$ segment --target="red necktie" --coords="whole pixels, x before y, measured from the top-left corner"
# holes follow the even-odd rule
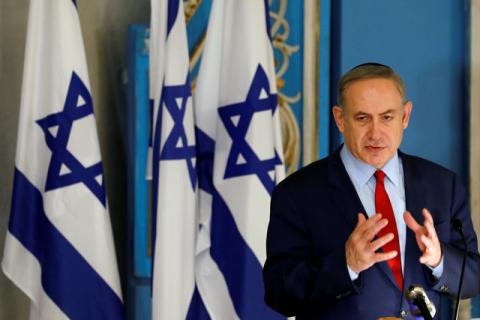
[[[384,185],[385,172],[378,170],[375,173],[376,182],[375,195],[375,202],[376,212],[382,214],[382,216],[388,220],[388,225],[378,232],[378,236],[379,238],[389,233],[393,233],[394,238],[389,242],[383,246],[383,252],[396,251],[397,255],[392,259],[386,260],[392,271],[398,286],[402,292],[403,288],[403,281],[401,263],[401,258],[399,240],[397,227],[392,206]]]

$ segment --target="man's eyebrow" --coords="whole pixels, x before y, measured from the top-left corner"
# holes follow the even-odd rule
[[[358,112],[354,113],[354,116],[371,116],[371,114],[363,111],[356,111]],[[389,109],[381,113],[380,115],[384,115],[392,113],[395,113],[396,111],[396,110],[392,108],[390,109]]]

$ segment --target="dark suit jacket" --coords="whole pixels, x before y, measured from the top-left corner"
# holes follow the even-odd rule
[[[405,296],[397,287],[392,273],[386,262],[379,263],[360,273],[358,279],[352,282],[348,273],[345,254],[345,243],[357,223],[357,214],[365,211],[337,151],[334,155],[314,163],[289,176],[277,186],[272,195],[270,220],[267,238],[267,258],[264,268],[265,300],[272,308],[288,316],[296,315],[298,320],[305,319],[376,319],[381,316],[390,316],[412,318]],[[435,305],[439,310],[441,294],[456,295],[462,261],[462,240],[450,223],[454,216],[462,221],[469,251],[466,266],[462,297],[470,297],[480,292],[480,258],[477,246],[477,239],[473,228],[465,190],[454,173],[426,160],[400,153],[404,171],[406,207],[419,223],[423,223],[422,208],[428,208],[433,215],[436,231],[441,242],[444,259],[444,271],[440,279],[436,280],[427,267],[419,263],[420,252],[413,232],[407,230],[404,270],[404,290],[414,283],[423,287]]]

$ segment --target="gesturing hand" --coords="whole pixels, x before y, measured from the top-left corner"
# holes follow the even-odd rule
[[[422,253],[420,260],[421,263],[434,268],[438,266],[440,262],[442,257],[441,246],[437,235],[434,226],[434,222],[432,216],[428,210],[425,208],[421,211],[424,217],[424,221],[423,226],[419,224],[407,210],[404,214],[404,219],[407,225],[415,234],[417,244],[420,249]]]
[[[358,214],[358,221],[354,230],[347,240],[345,247],[347,264],[351,270],[357,273],[367,269],[376,263],[394,258],[398,253],[395,251],[386,252],[386,253],[376,251],[394,238],[393,234],[389,233],[380,238],[373,240],[376,234],[388,224],[388,219],[382,219],[382,214],[376,214],[368,219],[367,220],[363,214]]]

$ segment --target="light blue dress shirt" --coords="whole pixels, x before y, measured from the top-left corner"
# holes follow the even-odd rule
[[[402,216],[406,209],[406,207],[403,166],[397,153],[392,157],[384,166],[381,170],[385,173],[386,177],[384,181],[385,188],[393,208],[399,239],[402,273],[404,270],[406,234],[407,227]],[[340,153],[341,159],[359,197],[368,217],[372,217],[375,213],[375,192],[376,180],[374,175],[376,168],[354,157],[346,145],[344,145]],[[436,268],[431,269],[434,276],[439,279],[443,272],[443,256],[441,262]],[[358,278],[358,273],[353,271],[347,266],[352,281]]]

